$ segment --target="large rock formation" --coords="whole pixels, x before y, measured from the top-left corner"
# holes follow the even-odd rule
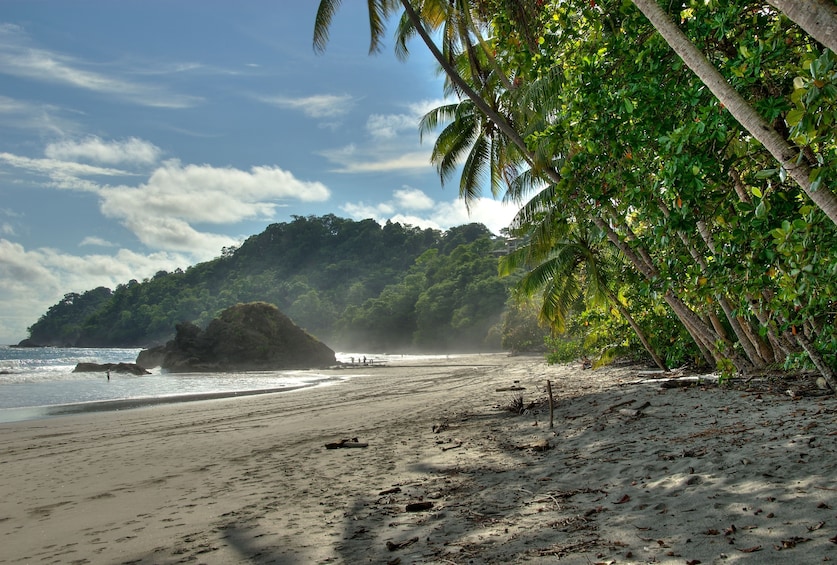
[[[106,363],[102,364],[89,362],[79,362],[73,370],[74,373],[79,372],[104,372],[127,373],[135,375],[142,375],[151,374],[144,367],[136,363]]]
[[[177,325],[175,338],[163,347],[141,352],[137,360],[138,364],[146,367],[159,365],[170,372],[204,372],[296,369],[325,367],[336,363],[334,351],[297,326],[274,305],[258,302],[237,305],[225,310],[203,330],[194,324],[188,322]]]

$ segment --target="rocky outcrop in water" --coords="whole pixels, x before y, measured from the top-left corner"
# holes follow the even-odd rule
[[[145,375],[150,373],[145,368],[135,363],[104,363],[104,364],[84,362],[79,362],[73,370],[74,373],[81,372],[103,372],[126,373],[137,375]]]
[[[203,330],[195,324],[187,322],[176,325],[176,337],[163,347],[142,351],[136,362],[144,367],[159,366],[170,372],[204,372],[272,370],[319,368],[336,364],[334,351],[296,325],[273,305],[261,302],[236,305],[225,310]]]

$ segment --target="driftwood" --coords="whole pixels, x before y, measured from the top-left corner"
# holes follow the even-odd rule
[[[403,548],[418,542],[419,538],[415,537],[408,540],[400,543],[396,543],[389,541],[386,542],[386,546],[389,551],[395,551],[399,549]]]
[[[519,386],[510,386],[508,387],[504,387],[498,388],[497,387],[496,392],[520,391],[525,390],[525,387]]]
[[[636,373],[636,376],[642,378],[665,378],[670,379],[682,376],[686,368],[686,366],[668,370],[656,369],[650,369]]]
[[[328,443],[324,445],[327,449],[350,448],[363,448],[368,447],[368,443],[359,442],[358,438],[354,438],[350,439],[343,439],[338,442]]]
[[[462,446],[462,442],[460,442],[448,447],[440,447],[443,452],[458,448]]]
[[[540,441],[530,444],[515,446],[514,447],[519,450],[527,450],[531,449],[533,451],[540,452],[544,452],[550,449],[551,446],[548,440],[545,439]]]
[[[620,409],[619,412],[620,415],[632,418],[637,418],[642,416],[644,409],[652,405],[650,402],[646,402],[635,409]]]
[[[611,406],[602,413],[605,414],[612,412],[618,408],[632,403],[635,402],[635,399],[629,399],[631,400],[624,401]]]
[[[447,420],[446,420],[436,424],[434,424],[432,428],[433,433],[439,433],[448,429],[449,425]]]
[[[406,512],[415,512],[429,510],[434,506],[433,502],[427,501],[420,502],[410,503],[406,505]]]
[[[380,492],[378,496],[385,496],[383,495],[393,494],[401,492],[401,488],[396,486],[396,487],[391,488]]]

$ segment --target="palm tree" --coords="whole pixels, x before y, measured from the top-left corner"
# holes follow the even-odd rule
[[[442,52],[432,39],[420,15],[413,6],[410,0],[367,0],[369,5],[371,38],[370,51],[374,52],[380,49],[380,40],[384,30],[383,21],[393,13],[399,4],[404,8],[404,17],[409,21],[412,28],[419,36],[458,91],[471,100],[479,110],[490,120],[519,148],[525,149],[526,145],[519,133],[505,117],[494,109],[488,103],[463,77],[451,62]],[[339,6],[341,0],[321,0],[315,22],[314,35],[314,48],[318,51],[324,50],[328,40],[328,29],[334,14]]]
[[[567,317],[574,304],[581,298],[588,305],[609,305],[617,309],[622,317],[627,321],[654,362],[661,370],[668,371],[667,366],[651,345],[645,333],[613,290],[607,273],[620,261],[612,246],[605,245],[602,235],[599,231],[548,213],[540,222],[541,230],[523,232],[532,236],[527,243],[500,260],[500,275],[508,275],[522,267],[530,268],[517,284],[517,290],[525,297],[543,295],[543,302],[540,313],[541,319],[550,324],[554,331],[561,333],[566,329]]]

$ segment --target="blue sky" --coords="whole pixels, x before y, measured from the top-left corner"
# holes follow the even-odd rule
[[[272,223],[290,220],[292,215],[332,214],[356,219],[373,218],[443,229],[474,220],[497,232],[508,224],[515,210],[489,199],[479,201],[469,215],[457,197],[456,182],[443,186],[429,160],[433,138],[419,139],[418,117],[442,103],[442,81],[431,57],[420,43],[413,44],[406,64],[394,58],[390,31],[383,52],[369,57],[365,1],[345,0],[336,16],[327,52],[317,55],[312,48],[312,29],[318,1],[216,0],[3,0],[0,17],[0,345],[26,338],[26,328],[66,293],[116,285],[219,256],[222,247],[234,245]]]

